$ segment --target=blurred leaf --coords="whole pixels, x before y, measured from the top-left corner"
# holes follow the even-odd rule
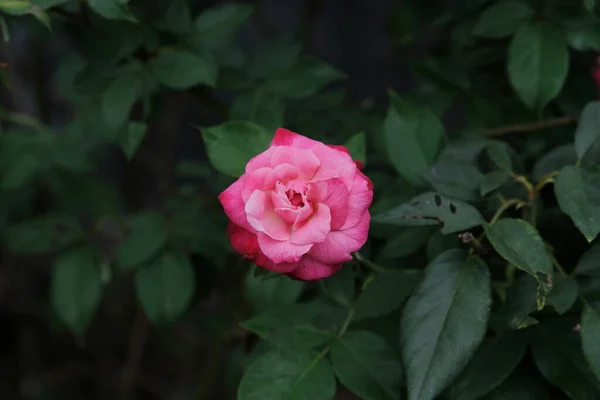
[[[465,201],[475,201],[480,199],[479,190],[480,182],[483,180],[484,176],[475,165],[467,161],[457,159],[443,152],[434,165],[430,167],[426,173],[425,178],[432,186],[435,191],[450,197]]]
[[[54,7],[67,3],[72,0],[31,0],[32,4],[40,7],[45,10]]]
[[[600,315],[597,309],[589,305],[586,305],[581,316],[581,334],[583,354],[590,368],[598,380],[600,380],[600,342],[597,340],[600,336]]]
[[[427,246],[427,256],[429,261],[433,260],[436,257],[447,250],[454,249],[459,246],[459,240],[457,236],[453,235],[444,235],[439,230],[430,237]]]
[[[384,137],[385,147],[389,159],[398,174],[414,185],[423,185],[423,173],[434,163],[445,142],[445,136],[444,127],[438,119],[429,109],[416,107],[402,100],[392,92],[390,96],[392,100],[392,104],[389,109],[384,124]]]
[[[40,6],[33,4],[29,1],[13,0],[5,0],[2,2],[0,2],[0,10],[10,15],[20,16],[27,15],[32,15],[39,21],[47,27],[50,31],[52,30],[50,18],[44,10]]]
[[[165,222],[162,214],[152,210],[148,210],[139,213],[133,217],[130,223],[129,231],[124,241],[120,244],[117,255],[117,264],[118,268],[125,271],[133,269],[157,254],[164,245],[167,238]]]
[[[298,61],[302,48],[302,44],[296,41],[291,40],[285,36],[260,46],[251,58],[248,67],[248,73],[253,77],[259,79],[267,78],[272,75],[292,68]]]
[[[47,216],[29,220],[10,226],[7,231],[5,239],[8,247],[12,252],[17,253],[35,254],[52,252],[69,245],[80,239],[83,235],[78,221],[73,217],[61,215],[47,215]]]
[[[471,85],[468,74],[465,71],[464,67],[454,62],[450,59],[446,59],[426,58],[425,60],[414,63],[414,67],[417,73],[422,76],[442,91],[449,92],[469,92]]]
[[[321,60],[307,56],[302,56],[296,64],[290,68],[281,71],[270,76],[264,83],[263,88],[283,98],[294,99],[299,99],[308,97],[313,95],[328,84],[346,77],[344,74]]]
[[[210,45],[221,39],[226,38],[232,35],[243,26],[254,10],[253,6],[247,4],[235,3],[216,5],[203,12],[194,20],[192,28],[192,41],[200,46]]]
[[[359,132],[348,139],[344,145],[350,152],[352,159],[356,161],[360,161],[364,166],[366,163],[366,149],[365,136],[364,132]]]
[[[598,128],[600,124],[600,101],[595,101],[587,104],[584,109],[580,117],[575,135],[575,139],[574,141],[576,154],[579,160],[582,160],[595,143],[599,142],[600,136],[600,132]]]
[[[149,265],[139,269],[136,274],[135,281],[137,296],[149,320],[155,323],[168,323],[173,322],[182,315],[191,301],[194,294],[195,282],[194,269],[187,255],[167,251]]]
[[[355,305],[355,320],[378,317],[384,315],[389,314],[400,307],[408,297],[417,283],[422,277],[421,270],[406,270],[389,270],[377,274],[373,280],[360,295]]]
[[[0,33],[4,42],[8,43],[10,39],[10,35],[8,25],[5,18],[4,17],[0,15]],[[0,67],[0,84],[5,85],[7,85],[7,81],[5,68],[4,67]]]
[[[241,327],[254,333],[264,339],[273,331],[289,327],[293,327],[308,323],[313,315],[304,313],[299,305],[286,303],[274,303],[259,312],[248,319],[240,323]]]
[[[330,363],[322,355],[309,350],[293,349],[279,349],[262,355],[249,366],[241,381],[237,394],[239,400],[290,400],[294,399],[333,400],[336,389],[336,383]]]
[[[451,383],[467,364],[485,335],[492,299],[490,274],[485,263],[477,257],[469,256],[463,250],[450,250],[437,257],[425,268],[425,277],[406,304],[401,322],[401,341],[402,353],[408,384],[408,398],[414,400],[431,400],[441,393],[444,388]]]
[[[0,181],[0,189],[9,191],[17,189],[21,187],[34,177],[39,167],[41,167],[41,163],[40,156],[37,154],[29,152],[30,153],[25,153],[20,157],[13,160],[0,171],[1,178]]]
[[[302,325],[286,326],[278,328],[269,333],[268,337],[266,337],[266,341],[270,347],[299,348],[310,349],[329,343],[334,339],[334,335],[332,333],[316,329],[316,328],[308,324],[300,324]]]
[[[129,74],[124,74],[119,76],[109,84],[103,93],[101,103],[103,115],[106,120],[107,124],[111,129],[115,130],[123,126],[128,119],[132,108],[136,101],[138,92],[137,86],[138,82],[136,76]]]
[[[569,64],[569,55],[564,36],[560,29],[548,21],[527,23],[521,27],[517,32],[510,45],[508,57],[508,72],[511,84],[521,99],[528,107],[541,110],[560,93],[567,75]]]
[[[77,335],[83,334],[89,322],[99,305],[102,293],[102,286],[101,271],[93,252],[89,247],[64,253],[57,258],[52,276],[50,295],[52,306],[59,318]]]
[[[524,356],[532,336],[530,330],[522,330],[520,331],[510,332],[498,337],[484,339],[474,356],[448,390],[449,398],[453,400],[476,400],[481,398],[501,384],[512,372]]]
[[[535,165],[532,174],[535,181],[540,181],[545,176],[555,171],[561,170],[564,167],[570,165],[575,165],[577,158],[573,144],[565,144],[567,145],[560,146],[553,149],[538,160]]]
[[[544,307],[546,297],[550,291],[550,285],[553,274],[553,265],[545,245],[541,237],[535,228],[525,221],[520,219],[516,219],[504,218],[491,225],[484,225],[485,232],[490,242],[499,254],[510,263],[534,277],[538,282],[539,287],[537,305],[539,311]],[[540,280],[539,274],[543,275]]]
[[[555,181],[555,194],[559,205],[562,211],[566,213],[573,221],[577,227],[590,243],[600,232],[600,201],[600,168],[587,169],[579,168],[572,166],[567,166],[561,170]]]
[[[583,0],[584,5],[585,7],[589,12],[593,12],[596,5],[596,0]]]
[[[250,122],[229,121],[219,125],[205,128],[201,128],[203,138],[206,145],[209,160],[214,167],[222,173],[236,178],[242,175],[249,160],[267,149],[272,138],[271,134],[258,125]]]
[[[399,399],[401,395],[401,389],[400,385],[403,378],[402,366],[394,351],[382,337],[367,331],[348,332],[333,343],[331,350],[332,365],[337,376],[342,384],[362,399],[367,400],[388,400]]]
[[[192,22],[191,13],[188,5],[185,0],[173,0],[169,6],[165,14],[163,19],[154,24],[155,28],[180,35],[187,33],[192,28]]]
[[[494,164],[502,170],[510,173],[513,169],[511,156],[509,152],[509,147],[503,142],[495,140],[490,140],[486,145],[486,154]]]
[[[497,388],[490,394],[487,400],[504,400],[508,399],[531,400],[547,400],[549,395],[548,391],[545,384],[539,380],[533,378],[528,374],[528,370],[523,368],[524,369],[518,369],[512,374]]]
[[[509,331],[524,329],[539,322],[529,315],[537,310],[537,300],[538,284],[535,278],[528,274],[524,274],[517,277],[517,279],[508,287],[503,306],[493,314],[491,324],[497,332],[502,333]]]
[[[145,123],[137,122],[129,122],[120,139],[121,147],[127,159],[130,160],[134,157],[140,145],[146,134],[147,130],[147,126]]]
[[[474,207],[466,203],[432,192],[428,192],[413,198],[409,201],[386,212],[373,217],[372,221],[378,223],[405,226],[441,225],[441,232],[445,234],[464,231],[484,223],[482,216]]]
[[[387,241],[380,251],[380,256],[383,258],[393,259],[394,258],[402,258],[414,253],[423,247],[433,232],[430,227],[408,227],[398,230],[400,231]]]
[[[152,61],[152,71],[155,78],[160,82],[171,89],[178,90],[188,89],[199,84],[203,84],[212,87],[216,85],[218,71],[213,59],[209,53],[194,53],[178,50],[169,50],[161,53]]]
[[[547,299],[547,303],[555,309],[557,313],[561,315],[566,313],[571,308],[578,298],[579,290],[576,280],[570,277],[565,277],[560,274],[554,274],[552,291]]]
[[[494,171],[485,175],[480,184],[480,192],[482,196],[484,196],[496,190],[506,183],[510,177],[508,173],[504,171]]]
[[[242,93],[236,97],[231,107],[229,117],[232,120],[245,121],[254,122],[262,126],[269,132],[273,132],[278,128],[284,126],[284,104],[280,98],[263,90],[257,90],[252,92]]]
[[[342,306],[346,307],[350,307],[354,301],[355,293],[355,282],[353,269],[349,266],[344,266],[339,272],[328,278],[319,281],[324,292],[327,296]]]
[[[584,252],[579,259],[573,272],[575,275],[579,275],[600,276],[600,241],[596,241]]]
[[[568,43],[571,47],[578,51],[589,51],[591,50],[600,51],[600,22],[597,18],[590,14],[586,15],[579,15],[573,18],[564,18],[560,21],[564,27]]]
[[[296,301],[304,286],[304,282],[300,281],[294,280],[284,275],[279,275],[273,278],[269,279],[262,277],[255,277],[255,271],[258,267],[254,266],[249,271],[246,277],[245,286],[245,294],[252,304],[255,312],[259,312],[266,309],[275,304],[292,304]]]
[[[112,20],[122,20],[137,23],[137,20],[135,16],[127,7],[127,0],[88,0],[88,4],[92,10],[103,17]]]
[[[514,0],[508,0],[495,3],[482,12],[473,29],[473,34],[485,38],[492,38],[497,39],[507,37],[515,32],[528,21],[532,19],[534,15],[534,11],[529,4]]]

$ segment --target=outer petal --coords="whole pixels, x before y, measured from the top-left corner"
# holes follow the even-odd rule
[[[354,177],[358,169],[355,163],[349,155],[343,152],[331,148],[321,143],[319,143],[310,150],[318,157],[321,162],[320,168],[313,177],[312,180],[316,180],[331,176],[331,170],[336,171],[341,179],[346,183],[349,190],[352,186]]]
[[[276,263],[290,263],[299,261],[301,257],[309,251],[313,245],[312,244],[304,245],[297,245],[292,243],[288,240],[279,241],[272,238],[263,232],[259,232],[258,239],[259,246],[263,254],[273,262]]]
[[[305,223],[295,224],[290,237],[291,242],[297,245],[305,245],[317,243],[324,241],[331,229],[331,218],[330,209],[324,204],[318,204],[314,213]]]
[[[344,182],[338,178],[331,179],[322,181],[314,182],[311,185],[307,196],[309,200],[325,204],[329,207],[331,215],[331,230],[339,230],[341,226],[345,223],[348,213],[348,190]]]
[[[334,274],[342,268],[342,264],[325,264],[311,258],[312,257],[304,256],[298,263],[298,267],[287,275],[294,279],[304,280],[314,280],[326,278]]]
[[[347,218],[341,227],[337,228],[341,230],[346,230],[354,227],[361,219],[371,204],[373,199],[372,183],[368,178],[359,171],[355,177],[354,184],[347,198],[348,204]]]
[[[244,185],[246,174],[243,175],[218,196],[218,198],[224,209],[224,211],[231,221],[243,228],[253,233],[257,232],[249,223],[246,218],[245,205],[242,196],[242,189]]]
[[[291,146],[299,148],[307,149],[311,148],[320,142],[313,140],[284,128],[278,128],[275,133],[274,137],[271,143],[271,146]]]
[[[271,147],[249,160],[246,166],[245,170],[246,174],[252,172],[260,168],[269,167],[271,166],[270,161],[272,156],[276,149]]]
[[[279,146],[274,152],[271,159],[271,165],[274,167],[285,163],[294,165],[299,169],[301,177],[306,180],[312,177],[318,169],[320,165],[320,161],[311,150],[287,146]]]
[[[350,156],[351,156],[351,154],[347,147],[342,145],[333,145],[329,144],[331,145],[326,145],[331,148],[342,152]]]
[[[352,228],[341,231],[334,231],[330,232],[325,241],[314,245],[309,252],[308,255],[318,261],[328,264],[336,264],[352,260],[351,253],[360,249],[365,243],[367,239],[370,221],[370,214],[365,212],[358,223]]]
[[[258,266],[274,272],[286,274],[294,270],[298,267],[298,262],[288,263],[275,263],[269,259],[261,252],[260,252],[258,256],[254,259],[254,263]]]
[[[270,196],[260,190],[255,190],[246,203],[245,208],[246,215],[248,222],[256,231],[264,233],[277,240],[287,240],[291,232],[291,226],[281,219],[277,214],[274,209]]]
[[[261,252],[258,243],[258,239],[256,235],[246,230],[230,221],[227,228],[227,235],[229,236],[231,245],[234,251],[242,255],[246,258],[253,259]]]

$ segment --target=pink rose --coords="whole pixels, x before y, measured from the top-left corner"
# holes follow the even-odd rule
[[[372,201],[373,193],[372,183],[359,169],[344,146],[329,146],[279,127],[269,148],[249,161],[243,175],[220,195],[219,199],[230,221],[227,232],[234,250],[263,268],[303,280],[314,280],[329,277],[340,269],[342,263],[352,259],[351,253],[360,249],[367,240],[370,221],[369,207]]]

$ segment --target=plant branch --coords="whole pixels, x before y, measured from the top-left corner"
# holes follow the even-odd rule
[[[493,137],[506,135],[514,133],[521,133],[532,132],[540,130],[553,128],[572,124],[578,121],[574,118],[570,117],[560,117],[538,122],[519,124],[496,128],[485,131],[485,136]]]
[[[130,335],[128,355],[127,361],[123,367],[121,378],[121,398],[125,400],[129,398],[132,392],[135,387],[135,383],[139,374],[141,364],[144,352],[144,348],[148,337],[148,322],[142,310],[138,309],[136,318],[132,327]]]

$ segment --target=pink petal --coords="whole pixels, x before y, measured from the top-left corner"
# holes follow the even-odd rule
[[[355,176],[354,183],[347,199],[348,204],[346,220],[341,227],[340,230],[346,230],[351,228],[358,224],[363,215],[368,209],[372,202],[373,198],[372,184],[370,180],[360,172]]]
[[[312,244],[306,245],[297,245],[292,243],[288,240],[276,240],[264,233],[260,232],[258,235],[258,239],[259,247],[266,257],[275,263],[291,263],[296,262],[311,249]]]
[[[254,191],[259,190],[265,190],[265,182],[269,174],[274,170],[270,167],[263,167],[246,174],[246,178],[242,190],[242,198],[244,202],[247,202],[250,196]]]
[[[278,128],[271,143],[271,146],[291,146],[299,148],[308,149],[312,147],[319,142],[291,131],[284,128]]]
[[[245,169],[246,173],[252,172],[260,168],[269,167],[271,166],[270,161],[272,156],[276,149],[271,147],[249,160],[247,164]]]
[[[307,245],[313,243],[319,243],[325,240],[331,228],[331,217],[329,208],[324,204],[318,204],[314,213],[304,224],[295,224],[290,237],[291,242],[298,245]]]
[[[264,192],[260,190],[255,190],[249,198],[245,206],[245,211],[248,222],[256,231],[264,233],[277,240],[287,240],[291,232],[291,227],[276,214],[270,197]]]
[[[242,255],[246,258],[253,259],[261,252],[258,243],[258,239],[256,235],[229,221],[227,228],[227,234],[230,239],[230,242],[233,250]]]
[[[346,184],[349,190],[352,186],[354,177],[358,169],[355,163],[349,155],[343,152],[335,150],[321,143],[312,148],[311,150],[321,162],[319,169],[313,177],[312,180],[321,180],[325,177],[331,177],[332,173],[331,171],[336,171],[338,175]]]
[[[282,147],[277,147],[271,158],[271,165],[274,167],[286,163],[296,166],[300,171],[300,176],[303,179],[310,179],[318,169],[321,164],[319,160],[311,150],[288,146],[280,146]]]
[[[330,179],[311,183],[307,198],[326,205],[329,207],[331,214],[331,230],[339,230],[341,226],[345,223],[348,213],[348,190],[344,182],[340,178]]]
[[[234,223],[247,230],[256,233],[256,232],[248,222],[246,218],[245,205],[242,196],[242,189],[247,175],[244,174],[217,197],[222,205],[225,213]]]
[[[292,271],[298,267],[298,262],[286,263],[275,263],[268,258],[261,252],[253,261],[258,266],[274,272],[286,274]]]
[[[331,231],[324,242],[315,244],[309,252],[309,256],[321,262],[329,264],[336,264],[352,260],[351,253],[359,250],[365,243],[367,239],[370,221],[370,215],[367,210],[363,215],[358,223],[352,228],[341,231]]]
[[[342,152],[351,156],[351,154],[349,150],[345,146],[341,145],[326,145],[329,147]]]
[[[337,272],[342,268],[342,264],[324,264],[305,255],[298,263],[298,267],[287,275],[291,277],[291,278],[308,281],[322,279],[329,277]]]

